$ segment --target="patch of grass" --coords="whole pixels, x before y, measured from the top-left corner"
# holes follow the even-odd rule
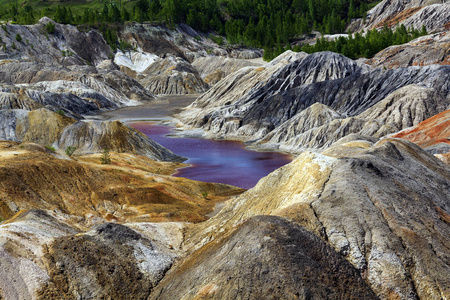
[[[70,156],[69,157],[73,155],[73,154],[76,150],[77,148],[72,146],[68,146],[65,150],[66,155]]]
[[[54,147],[47,145],[45,145],[45,149],[46,148],[51,151],[54,152],[56,152],[56,149]]]

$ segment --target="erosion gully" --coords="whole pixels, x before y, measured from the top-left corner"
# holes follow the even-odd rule
[[[102,113],[100,118],[113,120],[118,119],[139,130],[158,143],[178,154],[188,158],[186,163],[191,166],[179,169],[173,176],[183,177],[199,181],[229,184],[246,189],[252,188],[260,179],[276,169],[292,161],[292,156],[276,152],[258,152],[247,149],[243,143],[234,141],[201,139],[169,136],[174,127],[161,124],[161,122],[172,120],[171,116],[194,101],[196,96],[182,96],[170,96],[160,97],[155,101],[148,104],[132,107],[128,107],[113,111]]]

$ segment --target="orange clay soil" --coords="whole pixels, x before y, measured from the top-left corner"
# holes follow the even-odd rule
[[[102,165],[99,154],[70,158],[64,155],[58,155],[36,144],[20,144],[12,142],[0,141],[0,218],[8,219],[21,210],[34,208],[47,209],[56,209],[64,213],[85,219],[99,217],[112,221],[125,222],[158,221],[176,221],[199,222],[208,219],[205,215],[212,211],[216,203],[227,199],[231,196],[243,193],[242,189],[226,185],[200,182],[171,176],[175,169],[186,165],[178,163],[157,162],[142,156],[128,154],[110,153],[112,164]]]
[[[375,25],[372,29],[375,28],[383,27],[385,25],[389,27],[391,27],[405,20],[412,15],[424,7],[415,7],[413,8],[407,9],[402,11],[395,15],[385,19]]]
[[[450,110],[447,110],[436,115],[426,120],[411,128],[401,131],[392,137],[405,139],[415,143],[421,147],[425,148],[441,143],[445,143],[450,144]]]

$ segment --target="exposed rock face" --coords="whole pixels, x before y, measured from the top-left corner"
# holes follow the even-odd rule
[[[76,147],[80,153],[97,153],[105,149],[119,153],[126,152],[146,156],[152,159],[160,161],[171,161],[180,162],[186,159],[179,156],[150,139],[142,133],[119,121],[80,121],[67,127],[62,131],[61,136],[58,142],[58,146],[62,149],[69,147]]]
[[[223,56],[242,59],[250,59],[262,57],[263,53],[260,49],[251,50],[249,49],[231,49],[219,46],[211,40],[207,38],[201,33],[197,32],[185,24],[180,24],[173,31],[164,26],[158,26],[147,24],[129,23],[119,33],[121,39],[129,43],[140,52],[152,53],[162,58],[169,56],[173,56],[181,58],[187,61],[192,62],[195,58],[207,56],[210,54],[216,56]]]
[[[147,136],[140,132],[119,121],[78,121],[59,113],[55,113],[44,108],[35,110],[29,111],[15,109],[13,110],[0,110],[0,139],[4,140],[36,143],[41,145],[54,146],[63,150],[69,147],[73,147],[77,149],[77,154],[96,153],[102,152],[105,149],[120,153],[124,152],[146,156],[154,160],[180,162],[186,159],[177,155],[148,138]]]
[[[378,103],[357,116],[346,118],[323,104],[316,103],[301,112],[272,131],[256,143],[257,147],[271,149],[276,148],[285,151],[296,153],[300,153],[305,149],[326,148],[343,137],[353,134],[359,134],[379,138],[417,124],[426,119],[446,109],[447,105],[450,105],[450,100],[443,98],[432,89],[416,85],[409,85],[397,90]]]
[[[68,225],[47,213],[40,210],[33,210],[27,213],[22,213],[13,223],[7,224],[2,224],[0,227],[1,236],[0,257],[0,262],[2,266],[0,270],[0,276],[1,294],[4,299],[36,299],[36,291],[49,280],[49,276],[45,270],[41,260],[43,253],[41,246],[48,242],[53,238],[78,233],[78,230]]]
[[[62,214],[43,210],[32,210],[20,213],[8,223],[0,226],[1,238],[1,258],[2,268],[0,272],[2,296],[6,299],[66,299],[111,297],[112,295],[121,299],[134,299],[138,296],[144,297],[148,295],[152,286],[159,280],[177,256],[175,251],[164,246],[156,240],[141,234],[123,225],[108,223],[98,225],[85,233],[72,224],[74,220]]]
[[[407,28],[411,27],[420,30],[423,25],[426,27],[427,31],[431,33],[445,30],[446,27],[450,21],[450,2],[442,3],[441,1],[433,0],[416,0],[406,1],[396,0],[392,1],[388,0],[384,0],[368,12],[366,22],[360,22],[361,27],[359,28],[366,30],[381,27],[385,25],[390,26],[395,26],[398,24],[404,24]]]
[[[293,152],[301,152],[303,148],[318,148],[326,146],[351,133],[357,133],[379,137],[416,124],[446,109],[449,103],[450,91],[446,83],[450,75],[449,66],[432,66],[403,68],[387,70],[375,69],[330,52],[324,52],[301,57],[271,73],[256,72],[243,69],[227,77],[198,99],[178,117],[190,128],[202,128],[204,137],[235,139],[256,142],[263,147],[271,149],[276,148]],[[316,103],[323,104],[312,107]]]
[[[103,70],[99,73],[97,69],[89,67],[70,68],[32,63],[12,62],[0,65],[0,81],[11,84],[30,84],[29,89],[51,90],[58,92],[68,92],[83,96],[87,99],[95,99],[99,107],[103,108],[123,106],[137,104],[136,100],[147,101],[154,99],[153,95],[144,89],[137,81],[125,74],[119,71],[105,71]]]
[[[229,196],[242,193],[241,189],[219,184],[205,183],[167,176],[182,164],[157,162],[141,156],[111,153],[112,164],[100,165],[98,155],[78,157],[78,162],[56,154],[36,144],[4,142],[0,143],[0,217],[3,221],[0,225],[0,290],[2,299],[41,299],[114,298],[127,299],[146,298],[175,260],[185,252],[180,248],[186,225],[185,223],[145,223],[149,221],[183,221],[197,222],[207,219],[206,214],[212,211],[217,202],[226,200]],[[203,192],[208,192],[208,200],[203,196]],[[106,221],[126,223],[126,226]]]
[[[208,79],[202,71],[201,76],[191,62],[200,58],[212,62],[217,65],[226,60],[232,61],[233,68],[242,67],[250,64],[246,63],[246,59],[262,57],[261,51],[244,50],[234,49],[230,51],[219,46],[186,25],[181,24],[173,31],[165,27],[146,24],[126,24],[120,34],[121,39],[133,45],[136,51],[118,52],[115,57],[115,62],[120,65],[122,71],[135,78],[150,91],[156,94],[192,94],[205,92],[209,87],[203,79],[213,84],[229,73],[228,71],[220,72],[210,72]],[[233,57],[233,59],[225,58],[226,57]],[[226,69],[230,68],[222,65]]]
[[[106,223],[95,227],[91,230],[82,235],[68,236],[57,238],[48,246],[43,261],[49,271],[50,281],[38,293],[40,299],[72,298],[95,299],[107,297],[121,299],[144,299],[149,295],[151,290],[171,265],[176,256],[167,249],[162,249],[135,231],[125,226],[111,223]]]
[[[31,111],[13,109],[15,110],[0,110],[0,140],[18,141],[31,142],[49,146],[54,144],[59,139],[64,128],[76,122],[77,121],[64,115],[54,113],[44,108]]]
[[[375,67],[379,67],[394,68],[412,66],[419,66],[435,64],[448,65],[450,64],[450,31],[424,36],[402,45],[392,46],[385,49],[376,54],[373,58],[369,59],[365,63]]]
[[[260,216],[249,219],[220,241],[206,245],[181,264],[173,269],[170,273],[151,295],[150,299],[261,299],[274,298],[293,299],[328,298],[337,299],[341,298],[350,299],[377,299],[371,289],[365,284],[358,271],[346,261],[329,246],[313,234],[282,218],[270,216]]]
[[[0,37],[6,46],[0,50],[0,80],[2,84],[14,85],[21,84],[21,88],[11,87],[13,94],[18,89],[27,89],[27,96],[45,105],[52,105],[58,110],[67,110],[66,113],[81,114],[97,110],[101,108],[116,108],[129,105],[135,105],[141,101],[148,101],[154,99],[153,95],[146,90],[134,79],[111,66],[107,67],[105,62],[112,54],[111,50],[99,32],[93,31],[86,33],[78,31],[75,26],[55,24],[55,33],[46,33],[45,24],[52,21],[47,18],[42,18],[39,24],[27,26],[15,25],[5,25],[4,29],[0,30]],[[69,109],[63,102],[70,102],[79,107],[78,111]],[[19,34],[22,38],[21,43],[14,38]],[[52,92],[53,94],[44,95],[36,92]],[[24,88],[23,84],[32,84]],[[83,99],[84,103],[77,97]]]
[[[189,106],[178,116],[186,123],[194,122],[202,123],[202,119],[209,114],[213,113],[222,106],[230,106],[253,91],[255,89],[265,85],[274,73],[278,71],[280,67],[288,64],[295,60],[307,56],[303,53],[295,53],[291,51],[287,51],[263,67],[246,67],[241,69],[236,72],[231,74],[211,89],[199,97],[193,104]]]
[[[139,81],[147,89],[153,93],[158,94],[193,94],[205,92],[209,87],[202,79],[195,68],[194,68],[186,61],[180,58],[172,57],[167,57],[169,58],[159,60],[151,65],[144,71],[145,77]]]
[[[450,276],[442,274],[449,274],[450,264],[448,259],[450,230],[448,225],[450,209],[450,172],[447,166],[411,143],[397,139],[386,139],[374,145],[370,140],[357,137],[331,147],[324,155],[308,152],[301,155],[291,163],[275,171],[260,181],[257,186],[232,201],[213,218],[198,226],[187,239],[186,247],[198,248],[212,240],[210,245],[192,254],[191,261],[199,262],[198,269],[193,265],[179,266],[173,274],[198,278],[195,272],[202,268],[202,254],[220,253],[221,247],[227,248],[220,238],[221,233],[228,235],[234,226],[238,226],[253,217],[259,215],[277,215],[305,227],[328,243],[357,268],[376,295],[383,299],[399,298],[404,299],[424,299],[449,297]],[[220,286],[227,283],[206,279],[182,284],[195,292],[208,284],[217,285],[217,292],[221,293]],[[227,250],[227,253],[238,253],[243,250]],[[249,232],[246,239],[254,237]],[[234,239],[231,233],[229,240]]]
[[[111,55],[111,50],[101,35],[96,31],[90,31],[87,33],[79,32],[74,26],[68,25],[63,25],[55,23],[55,32],[51,34],[45,34],[45,24],[52,21],[47,18],[42,18],[39,24],[27,26],[6,24],[6,30],[0,30],[0,36],[2,40],[6,45],[6,51],[1,49],[0,54],[1,59],[12,59],[22,61],[28,61],[46,63],[57,63],[63,65],[82,65],[86,62],[94,64],[106,59]],[[21,43],[14,39],[18,33],[22,38]],[[15,43],[15,49],[11,46]]]
[[[232,73],[237,71],[242,68],[251,66],[256,67],[260,67],[264,65],[263,59],[255,59],[251,60],[245,59],[240,59],[224,57],[208,56],[210,57],[201,57],[196,59],[192,64],[199,72],[201,76],[206,83],[210,85],[214,85],[222,79]]]
[[[24,130],[27,126],[28,111],[22,110],[0,110],[0,139],[3,140],[18,141],[22,139],[25,134],[25,130]]]
[[[401,23],[407,28],[412,28],[420,30],[421,26],[425,26],[428,32],[432,33],[435,32],[439,32],[450,29],[450,2],[447,1],[446,3],[429,5],[423,8],[417,12]]]
[[[393,137],[405,139],[415,143],[421,147],[427,149],[427,151],[434,153],[443,153],[450,152],[450,111],[447,110],[432,117],[420,123],[413,127],[405,129],[400,132],[393,135]]]

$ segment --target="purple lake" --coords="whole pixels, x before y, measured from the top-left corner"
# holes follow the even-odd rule
[[[134,122],[129,125],[139,130],[155,141],[177,154],[189,158],[184,162],[193,165],[189,167],[180,169],[174,176],[181,177],[207,182],[223,183],[232,185],[247,189],[252,188],[260,179],[276,169],[288,163],[292,160],[291,156],[286,154],[275,152],[259,152],[246,149],[241,142],[202,139],[170,137],[166,135],[171,133],[172,127],[162,125],[158,125],[152,122]]]

